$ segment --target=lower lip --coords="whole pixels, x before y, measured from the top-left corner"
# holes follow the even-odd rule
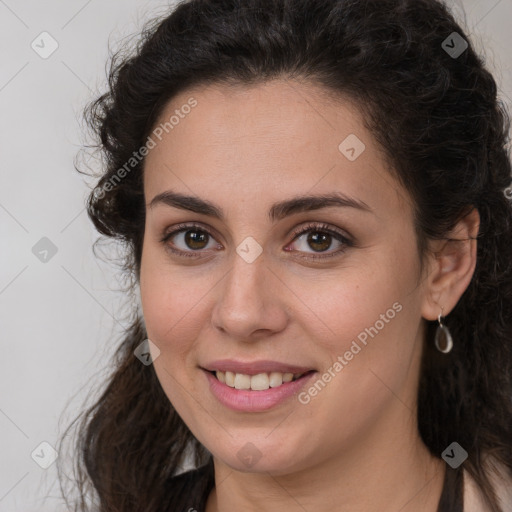
[[[238,390],[227,385],[221,382],[212,374],[206,370],[202,370],[206,375],[211,391],[220,403],[233,410],[245,412],[262,412],[276,406],[292,396],[298,394],[301,389],[315,376],[317,372],[312,372],[294,381],[285,383],[278,387],[260,391]]]

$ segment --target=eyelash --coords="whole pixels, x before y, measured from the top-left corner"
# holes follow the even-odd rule
[[[343,244],[342,248],[336,251],[319,256],[314,256],[310,255],[306,256],[301,255],[300,257],[307,260],[321,260],[339,255],[345,251],[349,247],[354,245],[345,235],[326,224],[322,223],[309,223],[296,230],[292,234],[293,238],[291,243],[295,242],[299,237],[305,233],[312,231],[333,236],[336,240]],[[210,237],[215,238],[210,230],[199,224],[194,223],[190,224],[178,224],[173,232],[166,233],[160,241],[170,252],[181,257],[187,257],[198,258],[197,253],[202,251],[184,251],[174,248],[166,242],[174,236],[182,232],[195,229],[207,233]]]

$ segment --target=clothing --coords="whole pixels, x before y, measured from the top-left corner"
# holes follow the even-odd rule
[[[464,478],[462,467],[453,470],[451,467],[447,466],[446,468],[443,488],[438,507],[437,512],[464,512],[463,500]]]
[[[209,495],[215,484],[214,479],[214,473],[213,460],[211,457],[209,463],[199,468],[190,470],[175,476],[171,480],[168,487],[172,487],[172,491],[176,498],[169,505],[165,510],[168,512],[205,512],[206,503]]]
[[[506,467],[495,464],[491,464],[493,471],[491,474],[491,479],[501,506],[503,512],[512,512],[512,480]],[[469,474],[465,470],[464,475],[465,486],[464,484],[464,512],[492,512],[488,505],[484,501],[482,496],[476,484]]]
[[[462,466],[456,469],[447,466],[445,476],[443,488],[437,512],[491,512],[489,507],[485,503],[475,483],[467,471],[463,470]],[[211,458],[209,463],[201,467],[184,472],[172,478],[171,482],[173,493],[181,497],[180,504],[170,508],[168,512],[205,512],[206,503],[209,495],[215,484],[213,462]],[[505,469],[501,467],[492,478],[494,484],[504,512],[512,512],[512,483]]]

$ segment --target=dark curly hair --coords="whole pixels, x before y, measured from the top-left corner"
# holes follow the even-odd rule
[[[456,343],[451,353],[442,356],[433,346],[435,322],[429,322],[423,351],[418,400],[419,432],[425,444],[437,458],[455,438],[469,454],[463,466],[474,479],[493,512],[504,512],[499,504],[486,462],[489,455],[512,471],[512,206],[506,192],[511,183],[511,167],[508,150],[510,120],[497,95],[497,84],[448,8],[438,0],[193,0],[180,2],[169,15],[146,24],[134,51],[120,51],[111,57],[108,91],[88,105],[85,119],[98,137],[96,147],[103,156],[104,169],[88,199],[88,213],[99,233],[120,242],[126,248],[123,270],[138,282],[144,233],[145,207],[142,177],[144,158],[126,171],[126,162],[145,144],[167,102],[181,91],[199,84],[255,84],[281,77],[304,79],[356,101],[367,126],[381,146],[397,178],[409,192],[415,204],[415,224],[421,257],[426,254],[429,239],[442,239],[472,208],[477,208],[481,218],[475,275],[447,321]],[[141,314],[134,314],[115,355],[115,367],[98,401],[80,416],[75,476],[80,496],[74,510],[87,510],[87,493],[92,490],[103,512],[186,510],[187,491],[173,487],[171,480],[190,453],[197,468],[211,463],[211,454],[193,436],[163,392],[152,365],[142,366],[133,351],[147,336]],[[457,57],[445,50],[444,41],[456,31],[470,46]]]

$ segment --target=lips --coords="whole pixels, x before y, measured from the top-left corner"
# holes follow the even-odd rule
[[[305,387],[314,379],[318,372],[311,370],[299,378],[288,382],[284,382],[276,387],[270,387],[264,390],[242,389],[237,389],[229,386],[221,381],[210,371],[203,369],[202,372],[206,378],[209,390],[213,397],[215,397],[220,404],[234,411],[248,413],[264,412],[272,408],[292,402],[293,397],[299,394],[301,389]],[[284,365],[280,366],[290,369],[300,369],[303,367]],[[247,373],[244,377],[248,378]]]
[[[317,370],[309,366],[302,366],[279,362],[276,361],[264,360],[248,362],[224,359],[225,360],[219,360],[200,366],[205,370],[212,372],[220,371],[236,373],[248,375],[257,375],[263,373],[279,372],[285,374],[285,373],[300,374]]]

